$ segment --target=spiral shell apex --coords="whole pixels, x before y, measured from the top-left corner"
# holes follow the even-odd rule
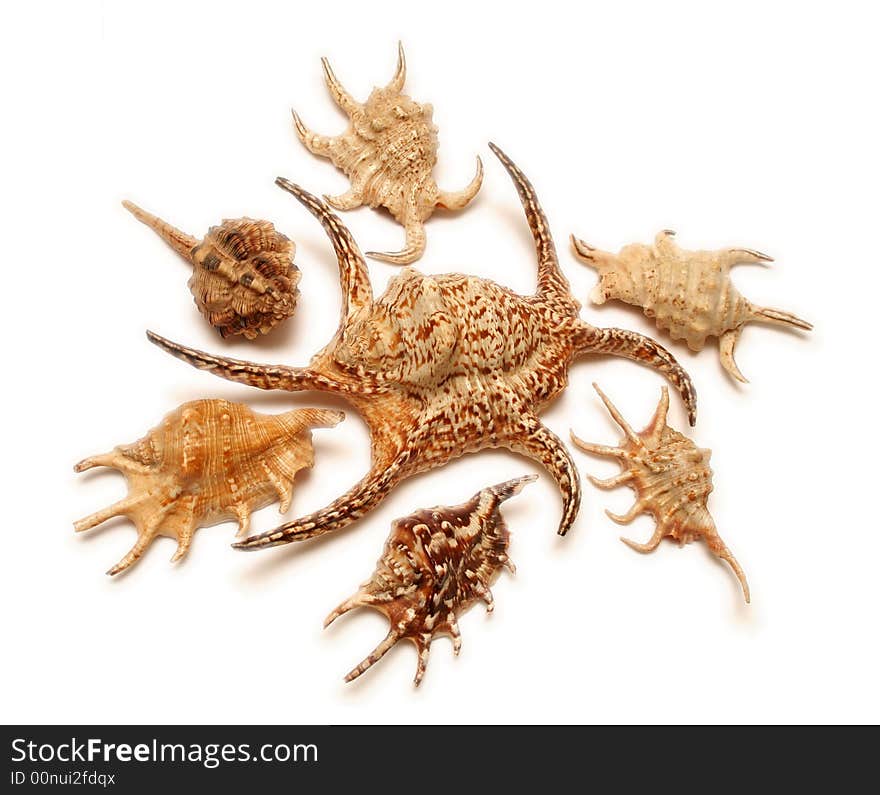
[[[157,217],[126,201],[122,204],[139,220],[151,228],[194,267],[188,283],[198,309],[223,337],[237,335],[252,339],[269,332],[294,312],[299,294],[300,269],[293,262],[296,250],[294,242],[276,230],[271,222],[246,218],[224,220],[219,226],[211,227],[203,240],[189,236]]]

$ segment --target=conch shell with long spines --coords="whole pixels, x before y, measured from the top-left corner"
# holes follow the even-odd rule
[[[260,414],[243,405],[213,398],[185,403],[167,415],[157,427],[133,444],[118,446],[111,452],[86,458],[74,466],[78,473],[101,465],[121,470],[129,484],[128,497],[75,523],[76,532],[88,530],[115,516],[125,515],[135,524],[139,536],[132,550],[107,572],[112,576],[134,565],[158,534],[175,538],[179,544],[171,562],[176,562],[188,552],[196,528],[232,519],[239,523],[238,536],[246,534],[251,512],[279,500],[281,514],[289,509],[296,472],[315,463],[310,428],[334,426],[345,417],[341,411],[318,409],[298,409],[277,415]]]
[[[693,251],[681,249],[673,240],[674,232],[665,229],[656,236],[653,246],[634,244],[626,246],[616,255],[595,248],[572,236],[572,243],[581,260],[598,271],[600,280],[590,296],[593,303],[601,304],[610,299],[616,299],[639,307],[675,340],[684,339],[693,351],[702,350],[707,338],[713,336],[719,338],[720,360],[726,371],[738,381],[746,382],[734,359],[734,354],[743,326],[750,322],[762,322],[812,330],[811,324],[788,312],[756,306],[743,297],[731,283],[730,268],[736,264],[770,262],[773,258],[752,249],[732,248],[713,251]]]
[[[432,640],[441,634],[452,637],[454,655],[460,654],[461,638],[457,618],[479,600],[485,601],[489,613],[494,609],[494,600],[489,587],[504,566],[512,573],[516,571],[508,555],[509,533],[500,509],[502,503],[522,490],[536,476],[525,476],[483,489],[462,505],[421,510],[395,521],[374,573],[353,596],[341,603],[325,620],[325,628],[341,615],[358,607],[367,606],[382,612],[391,624],[385,640],[344,678],[349,683],[378,662],[399,640],[408,639],[416,646],[419,656],[414,684],[418,686],[424,676]]]
[[[668,390],[664,387],[654,417],[642,432],[635,432],[595,382],[594,387],[611,415],[625,435],[619,447],[609,447],[586,442],[571,434],[572,442],[583,451],[596,455],[616,458],[624,470],[618,475],[604,481],[590,476],[590,481],[599,488],[612,489],[626,484],[636,492],[637,500],[624,516],[605,511],[615,523],[628,524],[642,513],[652,514],[656,522],[655,532],[647,543],[639,543],[627,538],[620,539],[634,550],[645,553],[655,550],[666,536],[684,545],[698,538],[704,539],[712,552],[731,566],[741,585],[746,603],[750,601],[749,587],[743,570],[720,537],[707,507],[708,496],[713,489],[712,471],[709,465],[711,451],[699,448],[689,439],[666,424],[669,401]]]
[[[668,351],[648,337],[623,329],[597,328],[579,318],[579,306],[559,265],[549,225],[530,182],[502,151],[490,144],[516,185],[537,250],[537,288],[533,295],[520,295],[490,280],[454,273],[428,277],[409,267],[390,280],[383,296],[374,297],[365,262],[349,231],[321,200],[281,177],[276,182],[292,194],[321,222],[337,254],[342,295],[341,319],[335,337],[303,367],[260,364],[208,354],[148,333],[152,342],[182,360],[227,379],[265,389],[324,391],[340,396],[355,407],[370,428],[372,466],[360,482],[323,509],[236,544],[238,549],[253,550],[310,538],[344,528],[373,509],[405,478],[440,466],[464,454],[500,447],[515,451],[541,464],[553,476],[564,501],[558,533],[565,534],[577,517],[581,496],[578,473],[567,447],[537,416],[542,409],[565,389],[573,360],[596,353],[621,356],[650,366],[676,386],[694,423],[697,397],[689,377]]]
[[[293,117],[297,135],[310,152],[328,159],[349,177],[352,186],[344,195],[323,197],[328,204],[338,210],[350,210],[361,206],[384,207],[405,230],[406,242],[404,249],[394,253],[367,252],[367,256],[397,265],[411,264],[422,256],[426,245],[424,223],[438,207],[456,211],[465,208],[480,190],[483,176],[482,162],[478,156],[476,174],[466,188],[456,192],[441,191],[433,177],[438,147],[437,129],[432,120],[433,106],[419,104],[402,92],[406,74],[405,55],[399,44],[397,71],[389,84],[382,88],[375,88],[364,103],[357,102],[341,85],[325,57],[322,61],[327,86],[336,103],[348,115],[350,123],[346,132],[336,137],[321,136],[308,129],[294,110]]]

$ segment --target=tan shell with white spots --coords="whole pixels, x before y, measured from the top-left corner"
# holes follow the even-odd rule
[[[281,514],[289,510],[294,477],[300,469],[312,467],[314,458],[310,427],[332,427],[344,418],[343,412],[317,409],[299,409],[276,415],[258,414],[245,405],[217,399],[204,399],[183,404],[164,418],[162,422],[134,444],[120,446],[108,453],[87,458],[75,465],[77,473],[102,465],[120,470],[128,480],[129,494],[125,499],[75,523],[76,532],[87,530],[118,514],[127,516],[139,530],[135,547],[107,573],[114,575],[133,565],[158,534],[178,539],[178,547],[172,562],[185,556],[197,528],[234,518],[239,524],[238,535],[246,534],[250,513],[279,499]]]
[[[743,324],[755,321],[788,325],[807,330],[812,328],[811,324],[787,312],[754,306],[737,291],[730,280],[730,268],[735,264],[773,261],[769,256],[753,250],[737,248],[712,251],[691,251],[682,249],[673,241],[673,231],[665,230],[657,235],[652,246],[637,244],[627,245],[616,255],[596,249],[572,236],[572,241],[576,252],[583,261],[598,271],[600,280],[589,296],[594,304],[601,304],[610,299],[616,299],[639,307],[675,340],[683,339],[694,352],[702,349],[708,337],[718,337],[722,364],[732,377],[746,382],[734,360],[734,351]]]
[[[466,188],[457,192],[441,191],[432,177],[438,150],[437,128],[432,121],[433,107],[429,104],[421,105],[402,93],[406,70],[403,49],[400,44],[397,72],[391,82],[383,88],[375,88],[364,104],[354,100],[337,79],[326,58],[322,60],[327,86],[338,105],[349,117],[350,123],[346,132],[336,138],[316,134],[307,128],[294,110],[293,115],[295,128],[300,139],[310,152],[328,159],[349,177],[352,186],[349,191],[339,197],[325,196],[327,203],[339,210],[350,210],[360,206],[384,207],[406,231],[405,249],[395,253],[368,252],[368,256],[395,264],[409,264],[422,257],[426,244],[423,224],[438,207],[454,210],[462,209],[474,198],[482,184],[482,164],[478,156],[476,175]]]
[[[373,607],[383,613],[390,621],[390,632],[377,648],[345,677],[346,681],[354,680],[374,664],[401,639],[410,639],[419,651],[415,685],[419,684],[424,675],[432,640],[439,635],[452,636],[454,653],[459,654],[461,641],[457,618],[479,600],[485,601],[489,613],[495,606],[489,587],[504,566],[515,572],[508,555],[509,533],[500,511],[501,503],[520,492],[525,484],[534,480],[536,476],[526,476],[483,489],[462,505],[421,510],[395,522],[373,575],[355,594],[337,607],[324,622],[326,627],[344,613],[361,606]]]
[[[588,443],[571,434],[574,444],[586,452],[618,459],[623,471],[618,475],[604,481],[590,477],[591,482],[599,488],[610,489],[626,484],[636,492],[637,498],[632,508],[623,516],[606,511],[611,520],[626,525],[642,513],[650,513],[656,521],[656,530],[645,545],[622,537],[627,545],[639,552],[652,552],[664,537],[669,537],[684,545],[698,538],[704,539],[712,552],[729,563],[741,584],[746,603],[750,600],[748,584],[740,566],[718,534],[707,506],[708,497],[713,489],[712,471],[709,465],[711,450],[698,448],[690,439],[665,424],[669,403],[668,390],[664,387],[654,418],[643,431],[636,433],[595,383],[596,390],[614,419],[626,433],[619,447],[609,447]]]
[[[126,201],[122,204],[139,220],[151,228],[194,267],[188,283],[199,311],[223,337],[239,335],[251,340],[269,332],[294,312],[299,294],[300,269],[293,262],[296,250],[294,242],[276,230],[271,222],[246,218],[224,220],[219,226],[211,227],[202,241],[185,234],[159,218]]]

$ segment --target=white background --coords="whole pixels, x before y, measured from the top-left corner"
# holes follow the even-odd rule
[[[573,4],[447,3],[38,3],[6,9],[2,31],[3,381],[2,719],[15,722],[656,722],[877,721],[878,712],[877,443],[878,140],[876,19],[868,4]],[[696,380],[700,398],[695,440],[712,450],[716,489],[709,502],[720,531],[748,574],[754,603],[745,607],[733,574],[700,544],[640,556],[625,547],[603,509],[626,510],[632,491],[599,492],[585,482],[583,509],[568,537],[556,537],[560,499],[546,474],[505,507],[518,574],[499,578],[493,617],[477,607],[462,618],[463,652],[456,660],[446,639],[435,642],[424,684],[414,690],[415,651],[403,644],[352,686],[341,679],[386,633],[385,619],[366,608],[321,631],[323,617],[371,573],[393,519],[420,508],[463,501],[478,487],[538,469],[504,450],[472,456],[407,482],[361,523],[325,540],[245,555],[231,550],[232,524],[200,530],[185,562],[170,566],[174,542],[160,538],[130,573],[113,581],[102,573],[134,543],[134,528],[122,518],[77,537],[70,523],[125,494],[119,473],[73,475],[75,460],[137,438],[183,401],[210,396],[241,400],[264,412],[305,405],[343,405],[318,396],[261,393],[191,369],[147,344],[146,327],[205,350],[268,362],[303,363],[333,334],[339,301],[335,259],[317,221],[272,182],[280,173],[319,193],[344,191],[348,182],[328,162],[309,156],[292,133],[291,106],[318,132],[339,133],[345,121],[323,88],[319,57],[329,55],[342,82],[359,99],[393,74],[398,37],[409,55],[408,93],[435,106],[441,141],[437,182],[451,190],[469,181],[477,152],[486,164],[485,186],[470,209],[430,220],[423,273],[465,270],[529,293],[536,277],[533,249],[513,186],[485,144],[497,141],[530,176],[546,209],[574,293],[585,303],[596,276],[570,255],[569,232],[611,251],[671,226],[684,247],[751,246],[775,256],[772,266],[737,268],[735,283],[752,301],[792,311],[816,323],[809,336],[753,325],[742,336],[737,361],[752,383],[741,388],[725,376],[712,345],[696,356],[661,334],[637,311],[613,304],[583,309],[590,323],[631,327],[667,343]],[[260,343],[221,341],[192,307],[186,265],[120,207],[127,197],[198,236],[223,217],[267,217],[297,241],[303,296],[294,320]],[[542,416],[554,431],[613,444],[620,437],[589,385],[597,379],[635,426],[650,419],[662,384],[659,376],[632,363],[604,358],[576,363],[565,395]],[[315,432],[317,466],[299,479],[290,517],[321,507],[357,480],[370,462],[365,424],[351,410],[337,430]],[[364,249],[396,250],[403,231],[380,213],[363,208],[343,216]],[[609,476],[616,465],[574,453],[582,472]],[[254,515],[255,532],[280,523],[275,507]],[[369,262],[377,293],[396,270]],[[674,400],[669,420],[684,429],[683,406]],[[653,525],[642,517],[630,535],[646,539]]]

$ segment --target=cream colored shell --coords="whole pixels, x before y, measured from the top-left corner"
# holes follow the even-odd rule
[[[665,230],[658,233],[652,246],[637,244],[627,245],[616,255],[596,249],[571,236],[575,251],[583,261],[599,272],[600,281],[589,296],[594,304],[601,304],[610,299],[616,299],[642,308],[646,316],[653,318],[658,328],[668,331],[673,340],[683,339],[694,352],[702,349],[708,337],[719,337],[721,363],[731,376],[742,382],[746,381],[734,361],[734,351],[743,325],[754,321],[780,324],[810,330],[811,324],[787,312],[754,306],[735,289],[730,278],[730,268],[735,264],[773,261],[766,255],[750,249],[723,249],[715,251],[692,251],[681,249],[673,239],[674,231]]]
[[[120,470],[128,480],[128,497],[75,523],[76,532],[86,531],[117,515],[126,515],[137,527],[138,539],[132,550],[107,572],[113,576],[134,564],[157,535],[173,537],[179,542],[172,563],[187,554],[195,529],[234,518],[239,524],[238,536],[247,532],[250,513],[279,499],[281,514],[290,507],[294,477],[300,469],[312,467],[314,458],[310,427],[332,427],[344,418],[343,412],[317,409],[294,410],[278,415],[258,414],[243,404],[207,399],[186,403],[167,415],[159,425],[133,444],[120,446],[105,454],[89,457],[76,464],[75,471],[80,472],[102,465]]]
[[[422,256],[427,242],[423,225],[437,207],[455,210],[464,208],[480,190],[483,175],[482,164],[478,156],[476,174],[468,186],[459,192],[446,192],[439,189],[432,174],[437,158],[438,143],[437,129],[432,120],[433,107],[429,104],[421,105],[402,93],[406,72],[403,48],[399,45],[398,69],[391,82],[383,88],[375,88],[364,104],[354,100],[337,79],[326,58],[322,60],[327,86],[334,99],[351,120],[348,129],[341,136],[329,137],[317,134],[307,128],[294,110],[293,115],[296,133],[310,152],[328,159],[351,179],[351,189],[340,196],[324,196],[327,203],[339,210],[350,210],[364,205],[386,208],[405,229],[406,243],[404,249],[395,253],[368,252],[367,256],[394,264],[410,264]]]
[[[585,452],[617,458],[623,470],[619,475],[606,480],[589,478],[598,488],[609,489],[628,484],[636,492],[637,500],[623,517],[606,510],[607,515],[617,523],[628,524],[640,514],[650,513],[656,521],[656,529],[650,540],[643,544],[622,537],[627,545],[639,552],[652,552],[665,536],[673,538],[683,545],[702,537],[713,553],[729,563],[740,582],[746,603],[750,601],[748,584],[742,569],[720,537],[707,507],[708,496],[713,489],[712,471],[709,465],[711,451],[699,448],[689,439],[666,424],[669,401],[668,391],[664,386],[658,407],[652,420],[643,431],[636,433],[595,383],[595,388],[608,410],[625,434],[619,447],[609,447],[588,443],[571,434],[574,444]]]

